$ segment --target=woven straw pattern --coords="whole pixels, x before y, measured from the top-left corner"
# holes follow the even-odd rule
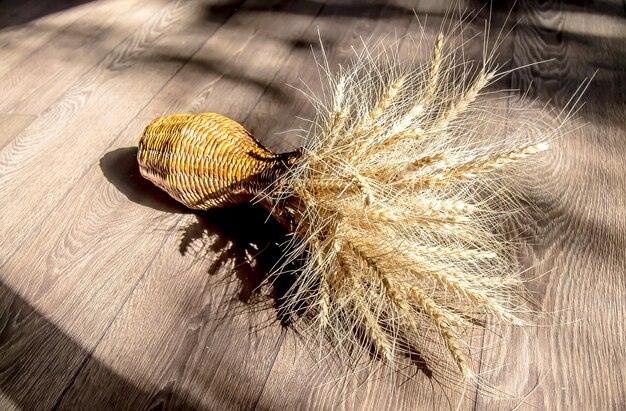
[[[216,113],[204,113],[200,114],[177,114],[160,117],[147,126],[139,141],[138,162],[143,176],[167,192],[175,199],[190,208],[204,210],[214,207],[220,207],[249,201],[287,169],[297,157],[298,153],[274,154],[265,148],[243,127],[235,121]]]

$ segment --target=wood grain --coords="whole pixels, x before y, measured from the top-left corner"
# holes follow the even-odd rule
[[[622,318],[626,317],[626,257],[623,251],[626,229],[623,204],[624,180],[618,177],[625,161],[626,77],[624,59],[626,48],[626,22],[623,15],[611,15],[616,11],[623,11],[621,2],[607,2],[588,9],[571,7],[565,2],[529,2],[520,3],[515,39],[514,64],[519,67],[535,61],[555,59],[534,68],[520,70],[513,74],[514,86],[524,90],[533,81],[532,97],[552,100],[559,109],[564,108],[581,81],[598,71],[584,97],[586,104],[570,125],[572,131],[560,139],[547,158],[533,173],[533,196],[545,217],[530,229],[539,246],[528,247],[526,266],[534,266],[527,278],[542,277],[530,285],[542,314],[531,318],[541,325],[535,329],[509,330],[505,340],[487,352],[485,362],[492,364],[510,364],[506,369],[496,370],[495,375],[506,391],[514,395],[514,401],[504,402],[478,397],[477,409],[502,409],[504,403],[513,408],[524,396],[523,407],[538,409],[623,409],[626,396],[626,375],[614,367],[626,363],[626,352],[623,347],[625,331]],[[524,353],[520,362],[511,362],[509,352]]]
[[[214,111],[243,122],[250,112],[250,104],[254,104],[264,94],[271,96],[277,100],[287,103],[289,97],[272,80],[295,46],[291,41],[274,38],[275,27],[280,27],[280,32],[288,39],[299,39],[304,31],[311,23],[315,15],[321,11],[322,4],[303,2],[286,2],[272,1],[268,2],[248,1],[192,58],[179,74],[170,81],[141,113],[139,117],[152,118],[165,114],[183,111],[192,112]],[[176,52],[164,50],[164,57],[168,59],[176,59]],[[266,12],[255,11],[261,4],[268,8]],[[280,19],[285,15],[293,12],[294,16],[288,19]]]
[[[29,124],[34,120],[34,116],[30,115],[12,115],[0,114],[0,124],[2,124],[2,128],[0,128],[0,148],[9,142]]]
[[[44,111],[80,78],[84,73],[93,68],[107,51],[113,49],[142,23],[156,13],[160,6],[154,2],[109,1],[96,5],[89,12],[83,13],[79,19],[61,30],[45,44],[19,63],[8,73],[0,78],[0,88],[14,90],[10,97],[0,101],[0,113],[37,114]],[[80,50],[80,58],[76,60],[77,50]]]
[[[15,236],[10,240],[16,248],[33,229],[27,229],[15,218],[28,216],[29,224],[34,228],[46,215],[48,209],[53,207],[80,178],[86,169],[97,161],[113,138],[124,129],[138,112],[182,65],[178,60],[149,65],[142,58],[161,43],[167,43],[169,35],[181,41],[180,53],[193,54],[210,35],[212,31],[204,31],[205,37],[194,35],[186,41],[177,30],[185,17],[195,15],[202,2],[175,2],[167,4],[138,28],[113,50],[107,53],[101,61],[79,79],[55,102],[13,140],[0,151],[0,187],[5,195],[0,201],[1,206],[7,213],[0,217],[0,221],[7,235]],[[50,191],[34,190],[28,194],[32,202],[29,207],[15,200],[24,194],[24,187],[35,187],[34,182],[43,180],[49,175],[41,172],[40,166],[45,166],[48,173],[54,173],[56,182]],[[11,247],[3,247],[0,262],[5,261],[4,257]],[[75,144],[82,140],[86,144]],[[111,112],[119,113],[112,116]]]
[[[81,17],[85,13],[93,8],[81,6],[79,1],[71,1],[63,3],[53,0],[24,0],[17,5],[11,2],[3,2],[0,6],[0,47],[3,51],[3,57],[0,63],[0,76],[10,72],[14,66],[57,35],[63,29]],[[63,9],[63,13],[57,13],[59,6]]]
[[[319,53],[318,29],[332,67],[346,63],[363,36],[376,38],[387,33],[421,35],[413,13],[429,13],[424,35],[432,38],[451,2],[370,1],[249,0],[236,2],[155,0],[125,0],[57,2],[27,0],[18,6],[0,4],[0,124],[0,322],[0,409],[230,409],[393,410],[426,409],[624,409],[626,394],[625,307],[626,287],[626,215],[623,172],[626,152],[626,23],[623,2],[525,1],[516,6],[507,25],[517,25],[503,46],[499,62],[518,67],[541,60],[554,60],[513,72],[510,85],[561,111],[582,81],[598,70],[584,97],[586,102],[568,132],[529,173],[528,194],[539,206],[540,213],[526,225],[528,245],[520,253],[539,314],[527,318],[538,327],[504,331],[504,336],[475,332],[484,345],[480,369],[503,395],[492,397],[468,387],[442,388],[419,372],[411,377],[375,368],[344,376],[332,357],[322,361],[308,353],[298,332],[284,325],[277,299],[291,283],[287,277],[264,289],[275,296],[262,297],[254,291],[280,256],[285,233],[260,209],[250,206],[194,214],[178,205],[139,176],[133,146],[150,119],[165,113],[216,111],[240,121],[271,148],[282,151],[299,146],[298,132],[277,133],[304,126],[295,116],[312,116],[307,102],[287,85],[318,84],[311,46]],[[505,21],[511,5],[496,4],[491,12],[497,25]],[[473,24],[480,30],[487,8]],[[476,9],[483,1],[466,2]]]
[[[337,68],[339,63],[344,63],[354,57],[356,51],[361,47],[364,38],[381,38],[391,33],[399,39],[405,36],[412,20],[406,18],[406,13],[397,11],[410,9],[410,2],[398,2],[396,8],[375,2],[363,2],[363,10],[356,4],[351,11],[346,4],[334,4],[332,2],[325,5],[313,23],[298,41],[301,46],[294,49],[283,69],[277,73],[274,83],[281,86],[282,93],[291,95],[288,108],[294,115],[288,119],[282,114],[287,107],[285,102],[266,94],[260,99],[249,116],[243,119],[244,123],[261,142],[276,151],[289,151],[299,147],[304,143],[302,133],[288,131],[307,129],[307,122],[301,119],[313,119],[314,111],[310,104],[301,92],[294,91],[289,86],[307,91],[304,85],[320,90],[320,80],[318,69],[313,62],[315,57],[321,64],[323,58],[319,42],[322,41],[329,67]],[[337,30],[337,26],[349,25],[349,30]],[[266,118],[276,118],[282,121],[267,122]]]
[[[7,298],[2,299],[2,307],[8,310],[9,324],[22,314],[11,310],[11,294],[27,297],[32,308],[43,314],[18,321],[18,326],[9,328],[3,340],[0,369],[16,370],[18,378],[12,373],[3,373],[1,386],[24,408],[40,407],[44,409],[54,406],[77,371],[104,333],[143,273],[135,269],[136,258],[125,258],[128,270],[109,270],[110,261],[114,261],[134,244],[141,243],[133,234],[120,242],[115,220],[137,219],[128,214],[118,215],[114,199],[120,193],[109,185],[97,166],[98,160],[121,130],[130,130],[132,141],[140,134],[143,123],[138,127],[127,129],[124,121],[132,120],[132,111],[122,116],[115,115],[117,123],[108,120],[101,110],[105,107],[138,111],[158,90],[180,66],[179,62],[158,65],[147,70],[135,61],[154,44],[169,40],[167,36],[185,37],[175,29],[183,18],[189,19],[203,3],[198,2],[179,2],[165,5],[144,23],[132,28],[134,33],[112,51],[74,86],[79,97],[66,93],[56,105],[66,109],[69,98],[76,97],[62,118],[75,126],[64,124],[52,130],[44,125],[56,119],[49,110],[36,119],[38,134],[20,133],[4,152],[6,156],[3,191],[22,192],[12,199],[4,197],[6,208],[18,207],[25,190],[30,199],[38,195],[50,202],[48,206],[33,204],[28,219],[33,228],[24,229],[25,222],[12,226],[17,230],[11,234],[10,224],[3,225],[3,231],[12,236],[13,250],[18,253],[2,265],[2,280],[7,291]],[[182,43],[181,52],[193,53],[212,33],[208,30]],[[57,162],[37,163],[37,159],[52,157],[39,149],[64,147],[78,148],[73,152],[75,165],[67,168],[73,162],[71,151],[57,151]],[[55,180],[59,190],[40,190],[49,176],[63,176],[64,172],[78,183],[72,184],[62,178]],[[81,120],[92,126],[97,126],[90,118],[101,118],[100,132],[92,130],[88,140],[82,137],[87,130],[80,125]],[[116,106],[116,101],[120,101],[120,89],[133,90],[132,84],[136,85],[133,98]],[[45,321],[55,321],[66,326],[62,333],[50,333]],[[64,342],[68,334],[80,349],[67,351]],[[30,181],[24,188],[13,186],[21,177],[10,178],[11,172]],[[81,139],[97,143],[92,151],[75,143]],[[147,241],[154,240],[140,231],[134,233]],[[150,88],[140,83],[139,78],[149,80]],[[16,173],[10,166],[17,165],[24,172]],[[104,250],[98,254],[89,252],[93,248]],[[23,352],[28,352],[28,361],[22,361]],[[33,136],[42,138],[33,145]],[[81,103],[94,109],[82,109]],[[83,283],[75,288],[68,285]],[[36,389],[46,385],[48,390]],[[28,159],[35,161],[28,167]],[[10,253],[8,245],[2,249]],[[28,349],[34,342],[36,349]],[[91,140],[98,133],[99,139]]]

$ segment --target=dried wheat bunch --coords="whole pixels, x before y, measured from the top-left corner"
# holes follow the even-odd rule
[[[438,36],[433,44],[428,63],[401,63],[396,47],[363,48],[351,66],[332,76],[327,63],[321,63],[323,97],[308,94],[317,111],[303,149],[277,156],[263,147],[239,124],[216,113],[164,116],[148,126],[140,141],[138,157],[142,174],[190,208],[202,209],[258,199],[292,232],[281,271],[298,262],[300,266],[295,284],[284,303],[286,310],[302,314],[308,330],[350,362],[367,351],[394,367],[406,360],[418,362],[447,379],[460,374],[467,379],[474,377],[470,329],[479,324],[490,328],[500,323],[520,325],[518,294],[521,282],[511,239],[507,235],[507,221],[521,209],[508,173],[515,165],[546,149],[556,129],[528,136],[528,128],[497,112],[496,107],[512,107],[487,91],[487,87],[506,73],[499,72],[488,56],[477,66],[464,61],[460,39]]]
[[[336,76],[330,75],[326,62],[321,64],[322,78],[327,78],[322,99],[309,94],[317,113],[300,158],[260,197],[274,205],[274,213],[291,216],[294,232],[285,262],[303,261],[297,282],[286,304],[295,312],[305,301],[311,332],[353,362],[367,349],[392,367],[411,357],[445,378],[453,378],[455,367],[467,379],[474,377],[468,332],[473,325],[501,323],[520,325],[518,294],[521,282],[513,252],[515,248],[504,227],[509,218],[521,210],[507,178],[507,168],[546,149],[554,130],[527,138],[528,128],[509,126],[507,139],[494,141],[505,122],[493,109],[499,101],[484,90],[504,74],[487,59],[477,67],[465,62],[457,47],[458,42],[439,35],[433,44],[430,61],[425,64],[402,64],[393,48],[364,49],[349,68],[342,68]]]

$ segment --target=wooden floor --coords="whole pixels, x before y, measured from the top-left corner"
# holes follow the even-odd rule
[[[0,316],[0,409],[197,409],[216,410],[259,409],[366,410],[465,409],[588,410],[626,409],[626,20],[623,0],[518,1],[506,25],[515,25],[500,54],[504,65],[521,66],[544,59],[550,62],[516,71],[503,86],[530,90],[529,97],[562,109],[579,84],[597,71],[571,133],[560,140],[533,172],[531,195],[547,217],[529,224],[529,245],[520,257],[529,268],[530,287],[545,315],[536,317],[537,327],[507,331],[503,339],[485,333],[482,361],[493,366],[486,377],[511,398],[497,398],[461,389],[443,390],[422,374],[412,379],[382,371],[367,379],[365,371],[343,378],[331,361],[316,364],[303,350],[298,333],[277,323],[280,312],[251,292],[278,257],[275,245],[282,234],[253,206],[196,215],[171,201],[139,176],[133,147],[149,120],[165,113],[215,111],[240,121],[269,147],[283,151],[302,144],[293,133],[278,133],[304,125],[297,117],[311,115],[311,107],[287,84],[298,85],[300,80],[317,87],[317,72],[309,46],[318,49],[318,30],[333,66],[347,62],[360,37],[421,35],[413,8],[422,21],[428,12],[424,35],[432,37],[449,5],[436,0],[358,1],[290,0],[260,1],[165,0],[24,0],[20,2],[0,1]],[[492,15],[493,26],[502,25],[512,5],[497,4]],[[483,2],[471,1],[469,8],[481,8]]]

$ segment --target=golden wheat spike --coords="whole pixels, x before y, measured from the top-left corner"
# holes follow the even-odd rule
[[[394,100],[397,96],[405,80],[406,76],[401,76],[393,82],[385,92],[381,99],[369,115],[369,119],[372,121],[380,117],[390,107]]]
[[[439,33],[436,39],[433,47],[432,56],[426,82],[423,88],[422,94],[406,115],[399,121],[392,126],[389,139],[384,144],[390,144],[396,140],[402,138],[409,136],[414,137],[422,130],[415,127],[409,128],[416,118],[420,117],[432,102],[436,93],[438,87],[440,87],[439,80],[441,73],[442,59],[442,55],[444,43],[444,37],[442,33]]]
[[[460,346],[460,340],[457,333],[451,323],[454,321],[454,316],[438,304],[421,289],[417,287],[410,287],[410,293],[414,300],[428,315],[436,325],[440,331],[445,344],[459,369],[466,378],[471,377],[471,371],[464,354]]]
[[[480,93],[496,75],[496,71],[491,71],[487,72],[484,66],[480,71],[470,87],[454,101],[452,101],[448,108],[434,121],[432,125],[426,128],[427,132],[440,132],[446,129],[450,123],[467,110],[471,104],[475,102]]]

